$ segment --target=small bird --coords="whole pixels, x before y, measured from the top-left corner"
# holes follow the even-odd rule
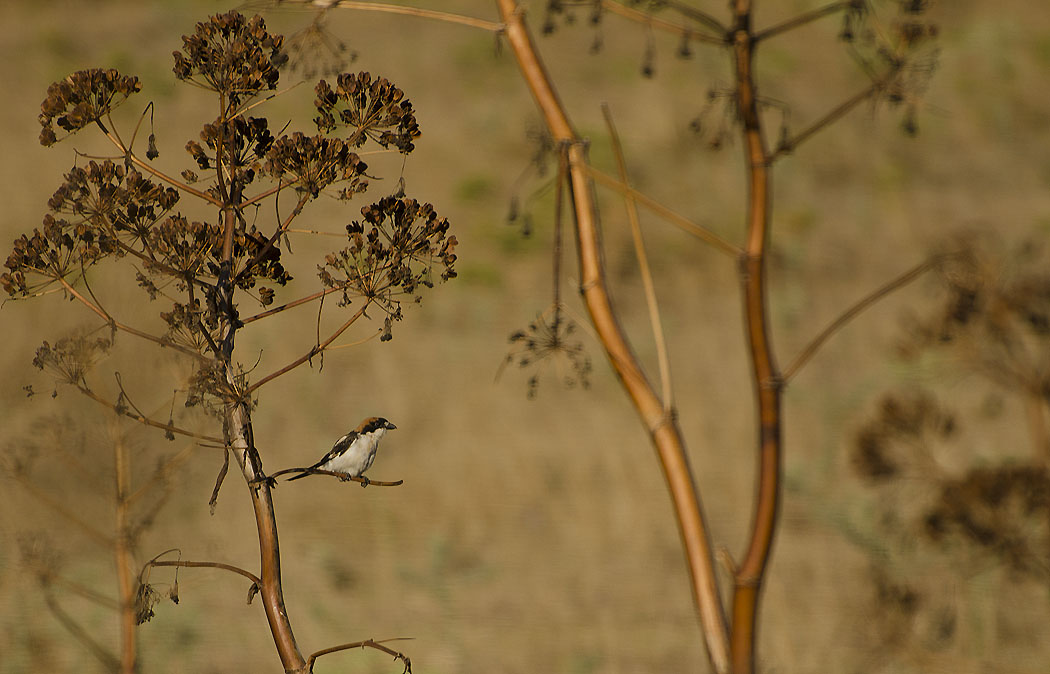
[[[308,476],[315,470],[323,470],[344,473],[351,477],[360,477],[372,465],[376,455],[379,441],[387,431],[396,429],[395,425],[381,417],[368,417],[355,430],[351,431],[337,440],[332,449],[319,461],[302,474],[292,477],[289,481]]]

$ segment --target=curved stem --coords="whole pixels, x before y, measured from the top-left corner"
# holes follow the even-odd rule
[[[758,97],[753,75],[754,37],[751,26],[751,0],[736,0],[734,7],[736,23],[733,34],[737,104],[743,127],[749,194],[746,249],[741,265],[748,342],[758,414],[757,480],[756,500],[747,550],[734,575],[730,648],[733,674],[753,674],[760,592],[772,546],[780,502],[782,446],[781,427],[781,402],[783,383],[777,368],[770,335],[766,285],[766,254],[770,231],[771,174],[758,108]]]
[[[573,129],[543,65],[515,0],[498,0],[498,6],[506,27],[505,33],[523,75],[555,141],[568,144],[571,196],[574,208],[582,294],[593,323],[612,365],[650,434],[652,443],[658,454],[671,495],[692,581],[692,589],[710,659],[716,672],[722,673],[728,670],[728,632],[718,592],[709,532],[689,465],[684,442],[673,411],[669,414],[642,370],[612,307],[606,286],[592,183],[585,168],[588,163],[585,147]]]
[[[384,643],[401,640],[409,640],[412,638],[400,637],[377,641],[371,639],[343,644],[323,649],[310,655],[307,660],[307,664],[308,670],[312,672],[314,663],[318,657],[342,651],[357,648],[364,648],[366,647],[376,649],[386,653],[403,662],[405,667],[405,672],[411,672],[411,663],[410,658],[399,652],[382,645]]]
[[[321,353],[347,329],[362,316],[369,305],[367,301],[358,311],[323,342],[314,346],[307,353],[285,366],[263,378],[249,387],[245,395],[249,395],[263,385],[272,380],[286,373],[308,361],[316,355]]]
[[[173,561],[166,561],[152,560],[146,564],[146,568],[159,567],[202,568],[216,568],[232,572],[242,576],[250,580],[257,585],[263,583],[261,579],[247,570],[226,563],[205,561],[185,561],[181,560]]]

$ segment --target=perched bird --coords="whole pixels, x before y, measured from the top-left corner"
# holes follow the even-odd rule
[[[323,470],[348,474],[351,477],[360,477],[372,464],[376,455],[379,441],[387,431],[396,429],[395,425],[381,417],[368,417],[354,430],[341,437],[327,454],[305,472],[289,479],[289,481],[308,476],[315,470]]]

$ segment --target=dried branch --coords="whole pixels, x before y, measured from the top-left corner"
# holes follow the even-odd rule
[[[625,204],[633,238],[634,246],[650,316],[650,322],[656,347],[662,388],[662,398],[665,411],[670,415],[674,409],[668,352],[661,321],[657,298],[639,221],[637,208],[634,200],[628,193],[625,197]],[[608,104],[602,104],[602,110],[610,136],[622,183],[626,188],[630,189],[623,149]]]
[[[72,593],[80,596],[98,605],[111,609],[120,609],[120,604],[112,598],[97,592],[90,588],[57,575],[50,579],[51,584],[62,588]]]
[[[336,477],[343,481],[352,481],[361,483],[363,487],[371,485],[380,486],[399,486],[403,484],[404,480],[398,480],[393,482],[372,480],[363,476],[352,476],[346,473],[325,470],[313,468],[289,468],[278,471],[260,479],[260,481],[275,481],[276,478],[282,475],[291,473],[312,474],[324,475]]]
[[[142,424],[176,434],[200,440],[220,444],[224,443],[221,438],[196,433],[173,425],[160,422],[146,417],[137,411],[122,408],[117,405],[106,400],[83,384],[75,384],[76,388],[86,396],[121,415],[134,420]]]
[[[346,330],[363,315],[370,304],[370,300],[366,300],[365,304],[349,319],[329,336],[325,341],[312,347],[308,352],[291,363],[268,375],[252,385],[245,392],[245,396],[249,396],[261,386],[301,365],[322,352]]]
[[[246,276],[251,274],[255,266],[259,263],[274,250],[275,245],[278,240],[287,230],[292,221],[301,213],[303,208],[309,200],[309,193],[302,193],[298,201],[289,214],[278,226],[274,233],[254,256],[247,262],[242,270],[235,278],[233,282],[236,283]]]
[[[596,181],[617,191],[649,209],[673,225],[711,245],[722,252],[737,258],[743,253],[742,249],[707,229],[694,223],[687,218],[675,212],[644,194],[588,164],[582,163],[575,167],[584,172]]]
[[[57,621],[99,661],[106,669],[112,672],[119,672],[121,668],[121,662],[100,644],[93,639],[87,631],[61,608],[54,597],[50,592],[45,592],[45,602]]]
[[[241,319],[242,324],[246,325],[252,322],[313,301],[322,298],[330,293],[342,290],[342,288],[336,287],[331,287],[311,294],[265,311],[247,318]]]
[[[260,578],[246,570],[236,566],[219,562],[197,561],[163,561],[154,559],[146,563],[143,568],[141,575],[148,569],[156,567],[202,568],[216,568],[232,572],[242,576],[250,580],[256,585],[261,586],[262,582]]]
[[[789,381],[817,352],[826,341],[858,315],[885,297],[898,289],[907,285],[935,267],[941,260],[938,256],[925,261],[894,279],[858,301],[844,312],[809,342],[784,370],[782,375],[785,382]]]
[[[720,45],[724,45],[726,41],[725,35],[726,29],[713,17],[681,3],[674,3],[674,9],[686,15],[707,25],[718,33],[717,35],[699,32],[695,29],[657,18],[648,13],[627,7],[613,0],[601,0],[601,7],[606,11],[664,32],[694,39],[698,42]]]
[[[53,497],[48,493],[39,489],[29,480],[25,476],[16,473],[14,477],[32,496],[78,527],[103,548],[112,548],[114,542],[112,538],[104,533],[61,502]]]
[[[790,19],[755,33],[752,39],[756,44],[764,40],[815,21],[843,10],[847,10],[858,6],[857,0],[841,0],[810,11],[804,12]]]
[[[410,674],[411,670],[411,662],[409,657],[382,645],[384,643],[401,640],[410,640],[413,638],[407,637],[399,637],[377,641],[372,639],[344,644],[320,650],[310,655],[307,660],[307,665],[308,671],[312,672],[314,663],[317,658],[329,654],[341,651],[357,648],[371,648],[379,650],[393,656],[396,659],[401,660],[404,664],[403,674]]]
[[[405,15],[436,20],[480,29],[497,33],[503,30],[502,24],[481,19],[428,9],[425,9],[374,2],[366,2],[351,0],[336,0],[331,3],[331,7],[345,9],[371,11]],[[300,0],[305,3],[311,0]]]
[[[209,358],[198,352],[174,343],[161,337],[136,329],[118,322],[106,311],[86,298],[80,293],[62,277],[55,277],[65,289],[88,308],[102,318],[110,326],[127,333],[155,343],[163,347],[172,349],[184,354],[192,356],[201,361],[210,362]]]
[[[878,94],[885,85],[885,81],[881,80],[872,83],[869,87],[859,92],[795,135],[782,139],[775,150],[769,157],[770,164],[783,155],[791,153],[803,142],[819,131],[837,121],[860,104]]]
[[[120,151],[122,156],[146,172],[175,188],[190,194],[218,207],[222,207],[222,202],[217,198],[206,192],[198,190],[183,182],[169,176],[153,167],[149,162],[144,161],[135,154],[130,148],[126,146],[115,131],[110,131],[100,120],[96,122],[102,132]]]

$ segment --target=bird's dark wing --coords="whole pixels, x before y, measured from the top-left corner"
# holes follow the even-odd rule
[[[291,478],[286,481],[291,481],[305,477],[311,474],[311,471],[316,470],[326,463],[345,452],[357,437],[357,433],[352,431],[339,439],[327,454],[301,474]]]

